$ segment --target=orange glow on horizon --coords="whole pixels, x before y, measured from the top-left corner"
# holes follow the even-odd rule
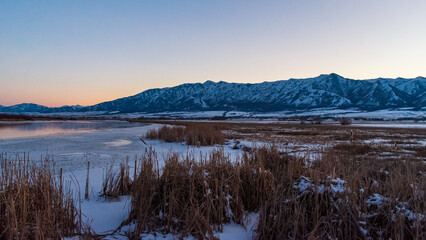
[[[152,88],[172,87],[184,83],[203,82],[207,80],[246,83],[315,77],[321,74],[336,73],[346,78],[355,79],[389,78],[426,76],[426,33],[424,29],[426,25],[426,1],[400,1],[396,0],[382,1],[266,1],[195,1],[191,4],[174,1],[113,1],[100,5],[91,1],[20,2],[16,1],[0,1],[0,105],[8,106],[26,102],[55,107],[66,105],[91,105],[133,95]]]

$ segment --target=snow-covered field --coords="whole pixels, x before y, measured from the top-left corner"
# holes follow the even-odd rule
[[[413,123],[405,122],[385,123],[381,123],[377,122],[373,123],[365,122],[367,123],[359,122],[355,122],[355,123],[351,125],[356,126],[358,126],[375,128],[379,127],[388,128],[409,128],[426,129],[426,123]]]
[[[378,119],[387,120],[410,119],[426,119],[426,108],[419,109],[406,108],[392,109],[388,109],[372,111],[365,111],[357,109],[319,108],[314,109],[294,111],[264,112],[255,112],[233,111],[208,111],[186,112],[170,112],[148,113],[142,112],[126,113],[99,111],[87,112],[71,112],[45,113],[38,113],[30,112],[21,114],[27,115],[42,116],[78,117],[86,117],[90,116],[95,117],[107,117],[130,118],[137,118],[141,117],[148,118],[164,118],[187,119],[206,119],[215,117],[240,118],[270,118],[274,119],[283,118],[287,118],[307,116],[320,116],[326,118],[335,118],[346,117],[364,119]]]
[[[69,122],[58,121],[54,122],[38,122],[0,123],[0,153],[8,153],[8,160],[25,153],[30,153],[30,160],[37,163],[46,157],[54,160],[56,168],[62,168],[65,179],[72,181],[72,188],[81,207],[84,222],[97,234],[110,234],[128,217],[131,200],[130,196],[121,196],[118,200],[108,201],[99,196],[104,176],[111,165],[117,171],[119,164],[129,159],[131,164],[135,159],[140,158],[149,146],[156,152],[161,165],[161,160],[173,152],[185,156],[188,152],[196,157],[207,154],[214,149],[220,148],[233,159],[237,159],[246,147],[260,147],[273,142],[280,144],[278,148],[290,155],[301,157],[309,161],[319,159],[325,147],[333,147],[328,142],[336,142],[336,136],[349,134],[347,129],[335,128],[331,125],[317,133],[321,128],[316,129],[315,125],[307,124],[299,129],[290,124],[280,124],[262,125],[253,132],[247,131],[243,125],[232,130],[224,131],[234,138],[229,138],[226,144],[222,146],[194,147],[181,143],[166,143],[161,141],[145,139],[146,145],[138,138],[145,135],[148,130],[161,127],[161,124],[130,123],[122,121],[77,121]],[[425,123],[378,123],[364,121],[352,124],[358,126],[365,126],[366,130],[357,128],[354,138],[361,137],[360,141],[378,149],[384,149],[398,155],[408,147],[412,148],[421,154],[421,147],[425,145],[424,137],[418,132],[424,132]],[[258,217],[258,213],[247,213],[244,227],[235,223],[225,225],[222,232],[215,232],[215,236],[221,239],[253,239]],[[143,234],[143,239],[179,239],[179,235],[158,233]],[[127,239],[124,232],[133,230],[134,225],[127,225],[115,234],[109,235],[105,239]],[[89,177],[89,200],[82,199],[86,180],[88,160],[90,162]],[[294,188],[302,190],[312,185],[306,177],[303,181],[294,184]],[[419,128],[420,129],[382,129],[378,133],[374,127]],[[343,137],[339,141],[345,143],[347,139]],[[397,146],[394,139],[401,139]],[[402,140],[409,140],[410,136],[412,141],[406,143]],[[409,132],[411,135],[400,135]],[[195,239],[190,236],[184,239]],[[51,127],[43,127],[44,123]],[[388,134],[393,134],[391,138]]]
[[[147,146],[138,139],[150,129],[161,126],[154,124],[134,124],[126,123],[118,128],[116,123],[101,129],[69,130],[43,131],[39,129],[35,132],[21,133],[12,138],[3,134],[14,132],[10,130],[1,132],[0,139],[0,153],[7,153],[11,160],[16,154],[30,153],[30,160],[37,162],[46,157],[54,160],[57,169],[62,168],[65,180],[72,180],[72,187],[77,199],[78,191],[83,197],[87,171],[87,162],[90,161],[89,200],[81,200],[81,207],[84,220],[96,234],[112,233],[128,216],[130,204],[130,196],[123,196],[117,201],[106,201],[98,195],[102,186],[103,178],[109,166],[113,165],[115,169],[128,157],[132,161],[143,154]],[[147,144],[155,150],[160,160],[172,152],[184,155],[189,152],[195,156],[208,153],[218,147],[193,147],[180,143],[166,143],[155,140],[145,140]],[[246,228],[234,223],[224,226],[224,232],[216,234],[221,239],[252,239],[256,214],[248,214]],[[232,144],[223,146],[224,151],[234,159],[243,151],[232,148]],[[174,239],[178,237],[170,234],[165,235],[160,234],[144,236],[144,239]],[[121,231],[107,238],[114,239],[127,239]],[[128,230],[129,226],[123,230]]]

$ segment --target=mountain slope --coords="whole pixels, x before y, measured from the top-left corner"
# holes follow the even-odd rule
[[[185,84],[170,88],[156,89],[151,89],[132,96],[87,107],[69,108],[60,108],[38,109],[44,112],[77,111],[137,112],[159,112],[229,110],[250,111],[258,111],[262,112],[286,110],[298,110],[327,107],[340,108],[354,108],[374,110],[392,108],[410,107],[417,108],[425,107],[426,99],[426,79],[421,77],[413,79],[389,79],[355,80],[345,78],[336,74],[330,74],[306,79],[295,79],[249,84],[218,82],[207,81],[203,83]]]
[[[14,105],[9,107],[1,106],[0,104],[0,112],[44,112],[49,111],[49,108],[44,106],[31,103],[21,103],[23,104]]]

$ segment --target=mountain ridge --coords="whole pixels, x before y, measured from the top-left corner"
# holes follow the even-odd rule
[[[153,113],[157,112],[202,111],[242,111],[265,112],[288,110],[299,110],[329,107],[336,108],[354,108],[372,110],[407,107],[420,109],[426,106],[426,78],[418,77],[410,79],[404,78],[380,78],[364,80],[356,80],[343,77],[334,73],[324,74],[312,78],[281,80],[269,82],[255,83],[230,83],[222,81],[216,82],[208,80],[203,83],[187,83],[172,87],[150,89],[139,93],[135,95],[84,107],[80,106],[67,106],[51,108],[35,104],[20,104],[8,107],[0,106],[0,112],[39,112],[43,113],[66,112],[80,112],[97,111],[126,113],[139,112]]]

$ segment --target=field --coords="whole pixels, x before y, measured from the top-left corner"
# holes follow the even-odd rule
[[[281,150],[291,155],[308,157],[313,160],[318,157],[323,153],[331,149],[339,150],[346,149],[350,152],[353,157],[357,157],[368,158],[376,160],[395,160],[399,159],[424,160],[426,157],[426,130],[423,128],[403,128],[383,127],[387,124],[382,124],[377,127],[345,126],[337,124],[314,124],[282,123],[276,122],[272,123],[214,122],[165,121],[159,121],[156,123],[163,123],[180,126],[186,126],[192,128],[197,124],[197,127],[207,129],[210,133],[212,128],[219,129],[228,141],[228,144],[233,143],[236,148],[250,148],[252,145],[273,144],[280,146]]]
[[[270,122],[186,121],[149,121],[154,124],[143,127],[145,132],[136,140],[144,149],[137,158],[123,157],[112,166],[97,160],[90,169],[89,180],[91,187],[87,200],[82,200],[86,177],[84,166],[73,175],[79,182],[80,195],[76,201],[75,213],[93,217],[92,227],[90,219],[67,223],[68,229],[62,236],[69,236],[75,233],[76,237],[165,239],[332,239],[424,239],[426,235],[426,209],[424,193],[426,189],[426,128],[416,128],[364,127],[353,125]],[[102,215],[102,209],[108,206],[121,206],[123,219],[108,219],[109,228],[96,221],[96,215]],[[4,206],[3,212],[12,211],[9,197],[3,197],[0,206]],[[16,186],[2,178],[2,189],[16,189]],[[65,210],[56,204],[49,209],[53,212]],[[12,229],[11,223],[2,223],[1,229]],[[17,160],[9,157],[2,155],[4,163]],[[8,231],[9,236],[22,233]],[[58,180],[49,183],[55,188]],[[0,237],[8,239],[5,234]]]

